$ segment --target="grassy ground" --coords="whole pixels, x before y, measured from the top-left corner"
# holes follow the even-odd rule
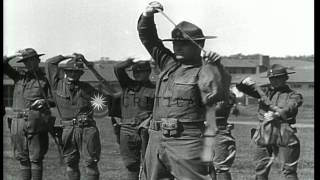
[[[119,152],[118,144],[116,143],[111,124],[110,119],[98,119],[97,124],[101,133],[102,149],[101,160],[99,164],[101,175],[101,179],[112,180],[120,180],[124,179],[125,171]],[[232,135],[236,138],[237,148],[237,156],[231,171],[234,180],[249,180],[254,179],[253,173],[254,175],[249,137],[250,135],[250,129],[256,125],[236,125]],[[314,179],[314,128],[299,128],[297,134],[301,141],[301,151],[298,174],[301,180],[310,180]],[[46,156],[44,163],[45,168],[44,173],[45,180],[57,180],[55,179],[63,180],[67,179],[64,167],[59,163],[57,150],[51,138],[50,141],[49,151]],[[4,129],[3,140],[4,149],[3,170],[5,180],[14,180],[18,179],[18,163],[13,158],[10,149],[9,131],[8,131],[5,119],[3,125]],[[280,179],[280,165],[277,160],[273,166],[270,176],[270,179]],[[255,120],[254,118],[241,115],[239,118],[231,117],[232,120],[241,121]],[[311,115],[308,112],[308,117],[301,121],[309,124]],[[81,172],[85,172],[83,168]]]

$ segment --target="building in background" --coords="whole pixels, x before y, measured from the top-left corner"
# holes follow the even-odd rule
[[[255,78],[258,84],[264,84],[268,83],[268,78],[260,78],[266,75],[267,69],[273,64],[281,64],[296,72],[295,74],[291,74],[288,83],[292,88],[297,90],[305,96],[313,96],[314,90],[314,63],[311,61],[306,61],[298,60],[294,59],[290,60],[270,59],[269,56],[257,55],[242,57],[225,57],[222,59],[222,63],[231,74],[232,76],[232,86],[239,82],[247,76],[251,76]],[[111,60],[106,57],[99,59],[99,61],[94,61],[96,70],[108,81],[111,85],[120,90],[120,86],[114,74],[113,66],[120,61]],[[10,79],[4,74],[3,83],[3,102],[6,107],[12,107],[13,85],[14,81]],[[102,88],[99,81],[95,77],[91,72],[87,70],[81,78],[80,81],[85,81],[89,83],[98,88]],[[255,99],[245,96],[239,100],[245,105],[253,103],[257,103]],[[19,69],[23,69],[24,65],[20,63],[16,63],[16,59],[9,62],[14,68]],[[154,83],[157,79],[158,71],[153,68],[153,70],[150,78]],[[45,63],[41,62],[40,67],[43,71],[45,68]],[[131,71],[128,71],[128,74],[131,75]]]

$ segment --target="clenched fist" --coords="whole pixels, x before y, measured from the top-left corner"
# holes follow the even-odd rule
[[[154,2],[150,2],[147,6],[143,14],[145,16],[152,16],[154,14],[164,10],[163,6],[158,2],[156,1],[152,1]]]

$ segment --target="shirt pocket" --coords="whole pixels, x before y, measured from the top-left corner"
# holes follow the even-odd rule
[[[280,107],[285,107],[287,103],[288,95],[287,93],[283,93],[282,95],[281,93],[277,99],[276,105]]]
[[[197,84],[195,81],[188,79],[189,80],[185,80],[177,79],[179,80],[175,80],[173,86],[173,94],[172,98],[173,100],[172,104],[173,103],[180,107],[183,106],[187,106],[191,105],[195,103],[195,101],[200,94],[200,92]]]
[[[41,85],[41,88],[40,85],[36,82],[32,82],[34,83],[27,84],[25,88],[24,95],[25,99],[32,100],[41,99],[46,97],[43,97],[43,93],[44,93],[42,88],[44,87],[44,83],[43,85],[40,81]]]

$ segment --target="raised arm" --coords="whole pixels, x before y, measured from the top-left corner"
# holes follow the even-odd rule
[[[58,64],[64,60],[71,58],[71,56],[67,56],[57,55],[59,56],[55,56],[46,60],[47,70],[48,80],[51,87],[51,88],[56,89],[57,85],[58,82],[60,78],[59,76],[60,70],[58,66]]]
[[[78,59],[82,61],[94,75],[99,81],[103,88],[101,89],[101,93],[105,94],[106,95],[114,96],[118,93],[116,89],[106,80],[102,77],[94,67],[94,63],[93,62],[89,62],[83,55],[78,53],[74,53],[73,55]]]
[[[262,96],[265,96],[264,93],[258,85],[249,77],[246,78],[241,81],[241,82],[236,84],[236,88],[240,91],[252,97],[257,98],[262,98]]]
[[[120,85],[123,89],[129,86],[131,86],[133,85],[135,81],[130,78],[125,70],[127,68],[133,65],[134,63],[132,58],[130,58],[126,60],[115,65],[114,68],[114,72],[120,84]]]
[[[156,2],[151,2],[147,7],[145,11],[140,17],[138,21],[138,25],[137,27],[139,35],[139,37],[141,41],[149,53],[155,61],[156,64],[159,68],[162,71],[168,67],[170,67],[174,64],[176,63],[174,59],[176,59],[174,55],[169,49],[165,48],[162,42],[158,37],[156,26],[154,20],[154,13],[158,13],[158,9],[163,9],[162,5]]]
[[[12,56],[6,57],[8,56],[3,56],[3,71],[5,75],[6,75],[15,81],[19,78],[20,75],[18,71],[13,68],[12,67],[9,63],[9,61],[17,57],[18,57],[18,55],[14,55]]]

